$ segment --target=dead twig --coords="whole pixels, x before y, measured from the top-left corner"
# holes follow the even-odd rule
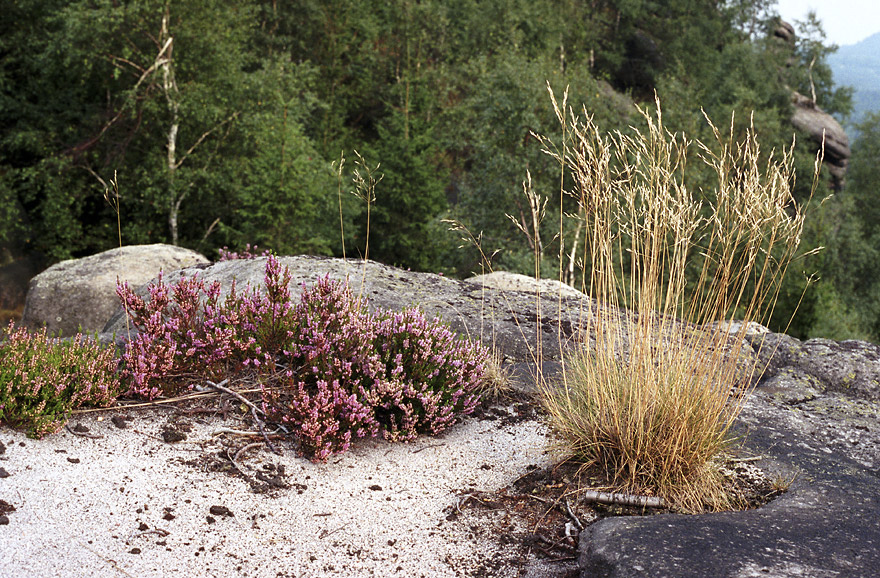
[[[575,525],[577,527],[578,531],[582,531],[584,528],[584,526],[577,516],[576,516],[571,507],[567,498],[563,502],[565,506],[566,513]]]
[[[322,539],[332,535],[340,531],[345,528],[348,524],[345,524],[331,531],[328,531],[325,529],[322,530],[319,536],[319,539]]]
[[[277,455],[282,455],[281,451],[275,448],[271,441],[269,437],[266,433],[264,429],[262,420],[259,419],[256,414],[256,408],[252,406],[251,410],[252,416],[267,446],[271,451]]]
[[[445,445],[445,443],[438,443],[436,444],[428,445],[424,447],[418,449],[411,452],[413,454],[418,453],[427,449],[439,447],[441,447]]]
[[[230,447],[226,451],[226,456],[229,460],[233,467],[247,480],[251,479],[250,475],[241,468],[236,461],[236,456],[233,456],[230,452]]]
[[[223,380],[219,383],[215,383],[209,380],[206,382],[209,386],[223,393],[231,395],[243,403],[250,408],[253,419],[270,450],[277,455],[282,455],[280,451],[274,446],[265,431],[262,420],[257,415],[258,412],[264,415],[266,414],[254,404],[238,393],[224,386],[229,382],[228,378]]]
[[[211,436],[216,436],[226,434],[250,437],[262,435],[260,432],[240,430],[222,427],[212,431]],[[281,434],[273,433],[268,435],[273,439],[282,439],[285,437]]]
[[[258,443],[253,443],[246,445],[237,451],[233,461],[238,461],[239,457],[248,450],[259,446],[263,445],[263,442],[256,442]]]
[[[158,529],[151,529],[138,532],[132,535],[128,540],[150,534],[156,534],[160,536],[160,537],[164,537],[169,536],[170,532],[166,530],[157,528]]]
[[[597,503],[609,505],[634,506],[643,507],[662,508],[666,506],[665,500],[661,497],[636,495],[630,494],[602,492],[594,490],[586,490],[582,496],[582,500],[588,503]]]

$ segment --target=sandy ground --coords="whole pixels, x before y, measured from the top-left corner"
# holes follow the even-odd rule
[[[545,427],[536,420],[468,419],[441,436],[399,445],[370,439],[320,465],[296,456],[290,445],[280,441],[281,457],[260,446],[244,450],[235,461],[248,478],[237,471],[228,457],[259,438],[211,434],[220,428],[248,428],[240,419],[181,414],[170,408],[108,412],[75,416],[68,426],[86,426],[88,438],[66,430],[38,441],[4,427],[0,431],[0,466],[8,475],[0,478],[0,500],[15,508],[6,514],[8,524],[0,525],[0,577],[148,577],[181,576],[298,578],[331,576],[384,577],[550,576],[540,561],[524,559],[521,545],[506,542],[489,518],[462,511],[454,516],[456,504],[471,491],[497,491],[530,470],[550,464]],[[184,433],[186,439],[171,443],[162,440],[168,431]],[[122,430],[112,418],[128,417]]]

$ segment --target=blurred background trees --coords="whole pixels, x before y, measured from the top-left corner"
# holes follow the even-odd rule
[[[178,2],[167,0],[0,0],[0,218],[0,243],[7,261],[29,254],[49,263],[115,247],[117,217],[102,195],[114,173],[118,175],[123,243],[174,242],[216,257],[216,248],[254,244],[283,253],[341,254],[339,192],[341,187],[346,251],[352,256],[365,252],[364,205],[350,194],[352,162],[344,163],[340,181],[333,163],[358,151],[383,174],[371,216],[370,257],[389,264],[466,276],[483,268],[474,247],[458,248],[459,238],[441,220],[456,219],[480,236],[495,268],[532,273],[535,241],[522,235],[506,215],[518,221],[531,219],[521,185],[528,169],[537,193],[548,197],[547,214],[559,215],[559,170],[531,133],[554,135],[560,131],[546,89],[547,81],[559,97],[569,86],[569,105],[588,112],[603,129],[628,131],[639,104],[651,106],[657,91],[668,129],[711,141],[701,109],[723,127],[734,114],[740,129],[753,120],[766,151],[792,143],[792,89],[829,111],[847,115],[850,93],[834,85],[826,60],[833,48],[825,44],[820,22],[804,22],[791,42],[780,39],[772,0],[594,0],[588,3],[571,0],[269,0]],[[822,280],[806,293],[793,334],[874,337],[880,333],[880,300],[877,296],[880,238],[873,200],[880,118],[864,122],[845,187],[817,210],[804,246],[828,245],[825,254],[803,261],[785,286],[774,328],[779,330],[799,301],[805,273],[818,272]],[[797,197],[807,200],[816,146],[801,134],[796,144]],[[547,219],[540,234],[545,276],[558,276],[558,219]],[[817,201],[832,192],[827,174],[814,197]],[[694,173],[694,186],[711,186]]]

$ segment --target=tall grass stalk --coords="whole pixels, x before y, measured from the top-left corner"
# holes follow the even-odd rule
[[[365,286],[366,268],[366,263],[369,258],[369,245],[371,221],[370,222],[372,204],[376,202],[375,191],[376,185],[384,178],[384,174],[377,174],[381,164],[377,164],[372,170],[364,158],[356,149],[354,152],[357,158],[354,162],[356,167],[353,172],[353,181],[356,188],[351,193],[366,203],[366,220],[365,246],[363,258],[364,262],[362,276],[362,280],[358,295],[358,301],[361,301],[363,291]]]
[[[785,271],[797,252],[805,215],[791,195],[793,176],[791,149],[764,160],[752,126],[741,141],[736,141],[733,120],[727,135],[709,121],[716,142],[709,146],[666,131],[658,101],[655,115],[643,110],[645,128],[632,134],[602,134],[585,112],[583,118],[552,101],[567,136],[560,144],[541,137],[546,152],[562,163],[568,188],[563,190],[578,206],[576,230],[584,232],[583,245],[578,248],[583,287],[597,302],[585,314],[584,331],[579,344],[568,352],[562,386],[541,385],[543,404],[563,449],[586,465],[603,469],[612,487],[630,493],[662,496],[683,511],[719,510],[734,507],[717,466],[731,443],[731,428],[759,368],[743,341],[748,322],[765,320],[772,312]],[[686,167],[695,157],[717,176],[713,191],[696,191],[688,186]]]
[[[105,186],[104,193],[104,198],[116,215],[117,219],[117,223],[118,245],[120,249],[122,248],[121,225],[120,196],[117,173],[114,169],[114,178],[110,181],[109,186]],[[129,340],[131,339],[130,322],[126,314],[126,334]],[[117,283],[120,281],[117,275]]]

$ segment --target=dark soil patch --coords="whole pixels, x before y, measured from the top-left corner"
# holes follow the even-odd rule
[[[223,447],[219,450],[188,460],[182,460],[183,463],[201,471],[205,471],[222,473],[248,482],[251,491],[256,494],[262,494],[272,497],[277,497],[281,491],[289,490],[291,486],[288,482],[288,476],[284,465],[271,462],[252,465],[248,462],[246,456],[236,462],[234,458],[239,451],[246,446],[245,442],[222,442]],[[308,487],[301,484],[295,484],[296,491],[301,495]],[[248,456],[254,455],[249,452]]]
[[[4,500],[0,499],[0,525],[9,525],[9,519],[7,515],[8,514],[16,510],[15,506],[9,503]]]
[[[607,488],[610,484],[601,472],[581,468],[577,462],[566,461],[548,468],[530,467],[528,472],[506,487],[492,493],[465,491],[457,495],[457,502],[447,509],[447,521],[457,520],[464,523],[490,520],[494,531],[486,535],[507,547],[514,542],[522,560],[537,558],[558,568],[560,577],[579,576],[577,564],[579,534],[588,526],[603,518],[614,516],[641,516],[672,512],[671,508],[596,503],[586,492],[592,488]],[[725,466],[731,490],[741,497],[747,509],[756,508],[766,504],[783,491],[773,479],[753,465],[750,457],[738,461],[730,461]]]

